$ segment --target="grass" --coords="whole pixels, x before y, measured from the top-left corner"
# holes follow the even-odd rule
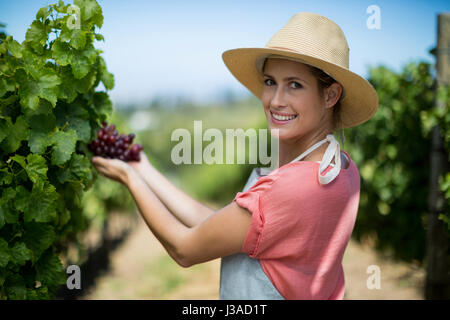
[[[149,287],[145,289],[147,292],[151,291],[153,295],[159,298],[163,298],[172,292],[184,283],[186,280],[180,272],[180,267],[174,262],[170,256],[166,255],[162,255],[150,263],[148,265],[144,274],[145,282],[149,284]]]

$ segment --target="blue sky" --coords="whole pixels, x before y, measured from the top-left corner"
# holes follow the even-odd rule
[[[442,1],[270,1],[261,0],[253,1],[240,0],[218,1],[186,1],[98,0],[103,10],[104,24],[100,32],[105,38],[105,42],[98,42],[96,46],[102,50],[109,69],[115,76],[117,86],[109,93],[116,103],[143,103],[156,96],[172,96],[181,95],[196,101],[214,101],[225,89],[240,94],[250,94],[229,72],[222,61],[221,55],[224,50],[241,47],[263,47],[273,34],[286,23],[294,13],[304,11],[319,13],[336,22],[345,33],[350,49],[350,70],[367,77],[368,67],[382,64],[397,70],[410,61],[424,60],[434,62],[433,58],[427,51],[436,44],[437,13],[450,11],[450,1]],[[19,41],[23,41],[26,30],[33,20],[38,9],[57,0],[0,0],[0,21],[7,24],[6,32]],[[371,5],[377,5],[381,11],[381,30],[369,30],[366,25],[369,15],[365,10]]]

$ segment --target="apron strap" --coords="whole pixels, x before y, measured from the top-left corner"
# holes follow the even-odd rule
[[[299,156],[290,162],[300,161],[307,155],[328,141],[330,143],[325,152],[319,167],[318,175],[318,179],[321,184],[327,184],[334,180],[338,175],[340,171],[341,167],[340,147],[339,143],[332,134],[328,134],[325,139],[318,142],[309,148]],[[322,174],[330,164],[334,157],[335,159],[335,166],[327,174],[323,175]]]
[[[341,167],[340,147],[339,143],[332,134],[328,134],[325,139],[318,142],[309,148],[304,152],[289,163],[300,161],[310,153],[328,141],[330,143],[325,152],[319,167],[318,176],[319,183],[323,185],[329,183],[335,179],[338,175],[340,171]],[[262,168],[257,168],[256,173],[259,176],[263,176],[267,175],[271,172],[269,168],[261,167]],[[335,159],[335,165],[327,174],[323,175],[322,174],[330,164],[334,157]]]

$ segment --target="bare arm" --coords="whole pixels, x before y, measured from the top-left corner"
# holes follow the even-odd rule
[[[149,188],[139,174],[131,172],[126,179],[126,184],[135,200],[140,212],[149,228],[171,256],[180,266],[187,267],[235,253],[240,252],[251,221],[251,215],[248,210],[240,207],[234,202],[211,214],[205,219],[194,227],[190,228],[184,225],[173,216]]]
[[[165,248],[171,257],[180,265],[186,267],[235,253],[240,252],[251,222],[251,215],[248,210],[240,207],[234,202],[219,210],[214,212],[194,227],[188,227],[176,218],[164,205],[149,187],[138,172],[125,162],[114,159],[106,159],[99,157],[93,157],[92,162],[102,174],[127,186],[136,202],[140,212],[149,228]],[[196,216],[201,214],[193,212]]]
[[[173,184],[155,168],[152,166],[143,152],[141,152],[141,161],[137,163],[130,163],[133,168],[138,172],[149,187],[159,199],[169,210],[177,218],[184,224],[189,227],[192,227],[198,225],[214,213],[214,210],[199,202],[185,193]]]

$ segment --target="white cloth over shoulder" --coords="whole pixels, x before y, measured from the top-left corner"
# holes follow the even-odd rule
[[[325,139],[318,142],[312,146],[307,150],[290,162],[290,163],[302,160],[307,155],[328,141],[330,143],[326,150],[320,163],[318,174],[318,179],[321,184],[327,184],[334,180],[339,174],[341,167],[340,147],[339,143],[336,139],[333,134],[328,134]],[[335,159],[335,165],[327,174],[323,175],[322,174],[330,164],[334,157]]]

